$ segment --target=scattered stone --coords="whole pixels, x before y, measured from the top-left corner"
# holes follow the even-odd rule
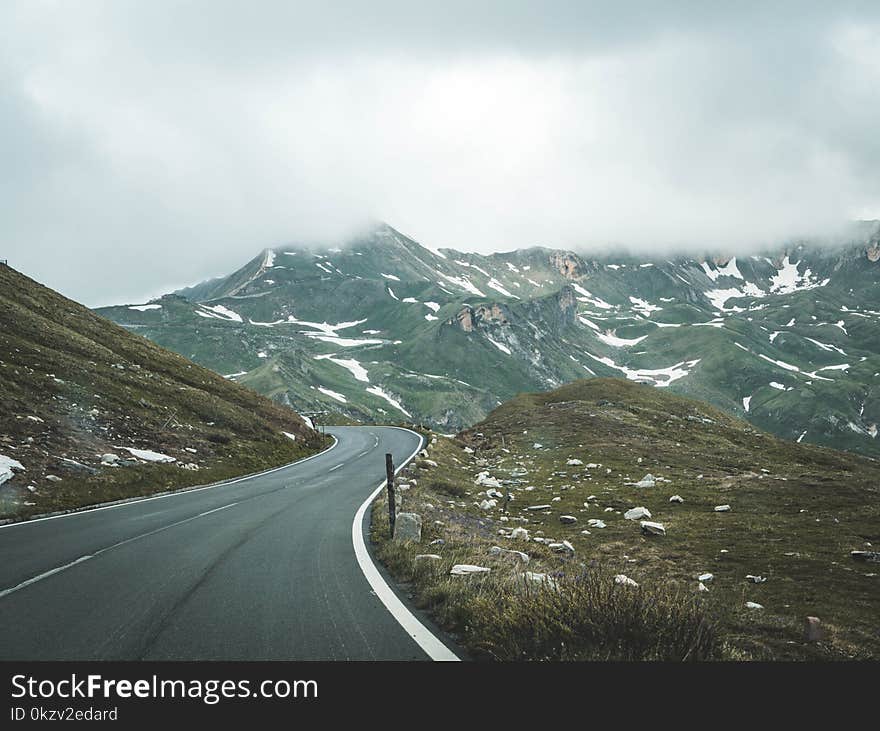
[[[529,564],[530,558],[526,553],[519,551],[505,549],[499,546],[492,546],[489,550],[490,555],[500,556],[513,558],[524,564]]]
[[[61,482],[62,480],[63,479],[53,474],[47,474],[45,478],[51,482]]]
[[[614,581],[616,585],[620,585],[629,587],[638,588],[639,584],[630,578],[623,574],[619,574],[614,577]]]
[[[645,518],[651,518],[652,516],[649,510],[644,507],[636,507],[626,511],[624,514],[624,518],[628,520],[639,520]]]
[[[698,592],[705,593],[709,591],[709,590],[703,582],[699,582],[698,585],[698,589],[697,587]]]
[[[541,504],[543,505],[539,505],[529,506],[525,509],[530,511],[543,510],[551,508],[551,505],[547,504]]]
[[[488,573],[492,570],[490,568],[466,564],[457,564],[452,567],[449,575],[467,575],[484,573]]]
[[[768,578],[757,575],[746,575],[746,579],[751,582],[756,584],[765,583]]]
[[[528,571],[524,573],[525,580],[544,585],[550,588],[557,588],[557,583],[553,578],[544,573],[539,573]]]
[[[106,453],[101,456],[101,463],[105,465],[115,465],[119,462],[120,458],[118,455],[111,453]]]
[[[640,524],[641,530],[644,535],[652,535],[665,536],[666,534],[665,528],[661,523],[646,521],[642,521]]]
[[[421,537],[422,521],[421,516],[415,513],[402,512],[396,516],[393,540],[421,542]]]
[[[575,516],[567,515],[560,515],[559,519],[562,524],[573,524],[579,521]]]
[[[578,459],[568,459],[566,463],[569,466],[580,466],[584,464],[582,460]]]
[[[710,582],[714,580],[714,575],[710,573],[705,573],[698,576],[698,581],[703,582]]]
[[[529,532],[527,529],[521,527],[517,527],[512,530],[509,537],[513,539],[517,540],[530,541]]]
[[[547,544],[549,549],[557,553],[566,553],[572,556],[575,552],[573,545],[569,542],[564,540],[560,542],[555,542]]]
[[[714,511],[717,512],[728,512],[731,510],[731,506],[729,504],[725,504],[723,505],[719,505],[714,507]]]
[[[635,487],[642,488],[650,488],[655,486],[656,481],[654,476],[649,473],[642,478],[639,482],[635,483]]]
[[[824,637],[824,629],[819,618],[812,616],[808,616],[805,618],[804,629],[804,640],[807,642],[816,642],[822,640]]]
[[[745,604],[746,608],[754,610],[762,610],[765,608],[761,604],[751,601],[747,601]]]
[[[587,536],[592,535],[590,531],[588,530],[583,530],[580,532],[582,536],[583,535]]]
[[[491,500],[483,500],[479,505],[480,509],[485,510],[483,511],[489,510],[497,506],[497,501],[493,499]]]
[[[674,495],[669,498],[669,502],[672,503],[676,503],[681,504],[684,502],[683,498],[679,495]]]
[[[588,520],[588,525],[593,528],[597,528],[601,529],[606,527],[606,524],[601,520],[593,519]]]
[[[435,546],[433,545],[441,546],[445,545],[446,541],[443,539],[438,538],[429,542],[428,546]]]

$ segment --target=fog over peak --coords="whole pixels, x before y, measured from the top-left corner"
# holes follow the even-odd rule
[[[314,9],[287,2],[48,2],[32,0],[0,4],[0,259],[89,305],[136,300],[233,270],[264,248],[299,240],[338,240],[377,218],[430,247],[486,252],[538,245],[592,251],[625,245],[630,251],[750,250],[792,237],[832,234],[852,219],[880,215],[880,56],[880,7],[875,3],[845,2],[707,3],[449,2],[433,6],[405,2],[331,3]]]

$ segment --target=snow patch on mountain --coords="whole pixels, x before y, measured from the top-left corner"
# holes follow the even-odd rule
[[[355,379],[360,381],[369,383],[368,371],[356,360],[351,358],[347,359],[336,358],[329,354],[313,356],[315,360],[328,360],[346,369],[351,372]]]
[[[346,397],[341,394],[330,389],[326,388],[322,386],[318,386],[317,390],[334,399],[342,403],[347,403]]]
[[[366,391],[383,399],[408,417],[412,416],[399,402],[386,392],[380,386],[375,386],[366,389]]]
[[[145,311],[157,310],[162,309],[162,305],[158,304],[150,303],[152,304],[135,305],[129,306],[128,309],[133,310],[144,312]]]

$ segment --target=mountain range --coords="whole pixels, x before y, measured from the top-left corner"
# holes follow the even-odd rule
[[[541,247],[487,255],[426,247],[383,223],[336,246],[287,245],[263,251],[236,272],[145,303],[103,308],[98,312],[129,329],[299,411],[329,411],[357,420],[423,423],[446,433],[477,423],[503,401],[521,392],[550,389],[583,377],[622,377],[703,400],[782,437],[874,455],[879,454],[880,389],[880,224],[861,221],[846,241],[797,241],[762,252],[669,256],[606,252],[599,256]]]

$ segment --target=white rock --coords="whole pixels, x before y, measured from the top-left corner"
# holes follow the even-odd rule
[[[597,528],[601,529],[606,527],[606,524],[601,520],[593,519],[588,520],[588,525],[593,528]]]
[[[449,575],[465,575],[485,573],[489,573],[491,570],[490,568],[466,564],[457,564],[452,567]]]
[[[154,451],[137,449],[133,448],[125,447],[134,457],[147,462],[158,463],[172,463],[177,461],[176,458],[160,453]]]
[[[542,510],[551,508],[551,505],[547,504],[543,504],[539,505],[529,506],[525,509],[531,511]]]
[[[113,465],[117,463],[120,459],[118,455],[111,453],[106,453],[101,456],[101,460],[102,464],[109,465]]]
[[[714,580],[714,575],[711,573],[705,573],[698,576],[698,581],[703,582],[710,582]]]
[[[526,553],[519,551],[505,549],[499,546],[492,546],[489,550],[490,555],[510,557],[515,559],[525,564],[529,564],[530,558]]]
[[[625,586],[631,587],[638,588],[639,584],[630,578],[623,574],[619,574],[614,577],[615,584]]]
[[[709,591],[705,584],[703,582],[699,582],[698,587],[698,591],[702,593],[704,592],[708,592]]]
[[[624,514],[624,518],[628,520],[639,520],[643,518],[651,518],[652,516],[649,510],[644,507],[636,507],[626,511]]]
[[[557,584],[555,580],[546,574],[527,571],[524,574],[526,580],[547,586],[551,588],[556,588]]]
[[[474,450],[472,448],[465,446],[463,450],[465,453],[470,454],[474,454]]]
[[[568,459],[566,463],[569,466],[580,466],[584,464],[582,460],[578,459]]]
[[[518,527],[512,530],[510,534],[510,538],[517,540],[529,541],[529,532],[526,528]]]
[[[640,526],[643,534],[657,535],[662,536],[666,535],[665,527],[661,523],[646,521],[641,521]]]
[[[548,543],[548,548],[557,553],[563,553],[574,554],[575,550],[573,546],[570,542],[566,541]]]
[[[491,500],[483,500],[479,505],[480,509],[485,510],[483,511],[489,510],[497,506],[497,501],[493,499]]]
[[[717,512],[728,512],[731,510],[731,506],[727,504],[723,504],[725,505],[719,505],[714,507],[714,511]]]
[[[413,557],[416,562],[424,560],[429,561],[441,560],[441,556],[434,554],[420,554]]]
[[[674,495],[669,498],[669,502],[672,503],[676,503],[680,504],[684,502],[683,498],[679,495]]]
[[[655,477],[649,473],[642,478],[639,482],[635,483],[635,487],[644,488],[649,488],[655,486]]]
[[[746,579],[751,582],[756,584],[765,583],[768,579],[759,575],[746,575]]]
[[[576,523],[578,519],[574,516],[568,515],[560,515],[559,519],[562,524],[571,524]]]
[[[26,471],[22,464],[18,461],[9,457],[0,454],[0,485],[1,485],[12,478],[15,472]]]
[[[760,610],[764,609],[763,605],[751,601],[747,601],[745,604],[746,608],[756,610]]]
[[[396,516],[393,540],[419,542],[421,539],[422,520],[420,515],[414,513],[402,512]]]

